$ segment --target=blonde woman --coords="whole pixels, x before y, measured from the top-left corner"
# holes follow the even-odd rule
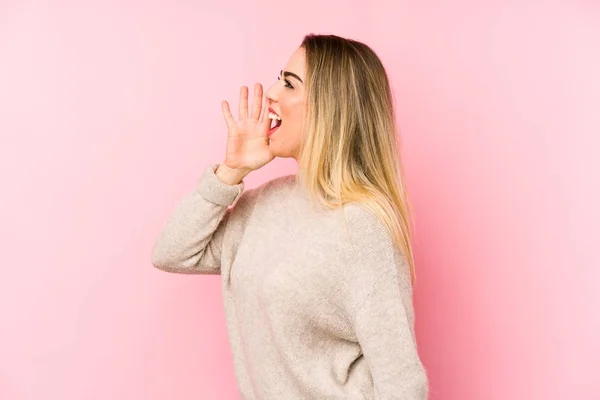
[[[399,155],[392,94],[385,70],[375,53],[365,44],[335,35],[307,35],[267,93],[264,107],[262,85],[255,84],[253,108],[248,109],[248,87],[241,87],[237,122],[233,117],[226,101],[221,102],[228,133],[224,163],[208,165],[190,193],[180,201],[157,240],[152,253],[152,265],[167,272],[194,274],[220,274],[227,325],[238,387],[244,400],[321,399],[383,399],[426,400],[429,382],[416,348],[412,291],[415,276],[409,228],[409,206]],[[298,174],[278,177],[253,189],[244,190],[244,176],[270,162],[275,157],[292,157],[298,161]]]

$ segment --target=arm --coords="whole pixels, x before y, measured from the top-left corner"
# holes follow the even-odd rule
[[[181,200],[170,216],[166,225],[160,233],[152,250],[152,264],[157,268],[168,272],[192,274],[220,274],[222,246],[227,225],[233,213],[243,201],[247,198],[250,191],[244,192],[243,176],[234,177],[231,172],[224,167],[225,175],[219,167],[219,176],[214,172],[220,164],[210,164],[206,169],[193,190]],[[227,184],[222,179],[232,183],[239,179],[239,184]],[[236,207],[231,207],[239,199]]]
[[[374,383],[375,399],[384,400],[398,399],[405,400],[426,400],[428,395],[428,379],[418,353],[414,329],[414,313],[412,299],[412,287],[410,283],[410,269],[405,257],[400,250],[393,244],[392,239],[384,225],[373,213],[360,207],[347,207],[352,248],[351,256],[345,276],[349,279],[349,310],[355,333]]]
[[[385,274],[373,283],[373,291],[367,298],[362,301],[355,314],[354,325],[356,334],[373,379],[376,399],[426,400],[428,392],[428,381],[425,370],[420,360],[409,314],[412,314],[411,291],[409,284],[394,274]]]

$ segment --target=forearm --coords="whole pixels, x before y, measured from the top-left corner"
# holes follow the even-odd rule
[[[225,229],[225,219],[228,212],[227,207],[233,203],[243,189],[242,185],[229,185],[221,181],[215,174],[213,170],[214,166],[208,166],[201,180],[197,182],[196,187],[181,200],[174,209],[156,241],[152,254],[152,263],[158,268],[171,272],[194,273],[219,273],[222,242]],[[234,173],[227,175],[226,179],[236,180],[240,175]]]

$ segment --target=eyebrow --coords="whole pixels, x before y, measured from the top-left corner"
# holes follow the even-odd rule
[[[303,83],[302,79],[297,75],[293,73],[288,71],[282,71],[284,70],[280,71],[280,74],[283,73],[283,76],[286,77],[291,76],[295,78],[300,82]]]

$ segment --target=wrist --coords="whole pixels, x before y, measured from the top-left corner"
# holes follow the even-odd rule
[[[231,168],[224,164],[220,164],[215,171],[215,175],[224,183],[230,185],[235,185],[239,184],[242,180],[250,171],[245,170],[235,169]]]

